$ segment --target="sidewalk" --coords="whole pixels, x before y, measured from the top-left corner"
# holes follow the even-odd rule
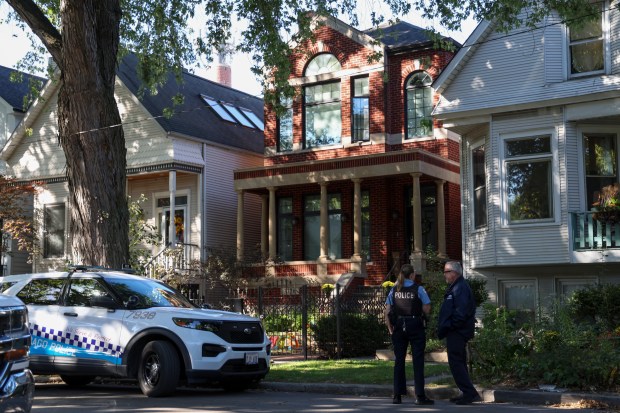
[[[587,404],[608,408],[620,409],[620,395],[616,393],[595,393],[560,391],[496,389],[489,389],[476,386],[485,403],[509,403],[535,405],[546,405],[573,404],[583,401]],[[269,382],[269,374],[266,379],[260,383],[259,388],[275,391],[340,394],[392,398],[392,385],[339,384],[325,383],[295,383]],[[429,398],[440,400],[446,400],[461,393],[453,386],[427,386],[426,391]],[[273,361],[280,362],[298,361],[304,359],[297,356],[290,356],[274,356]],[[407,387],[408,396],[414,398],[415,394],[412,380]],[[427,384],[432,382],[434,378],[427,378]]]

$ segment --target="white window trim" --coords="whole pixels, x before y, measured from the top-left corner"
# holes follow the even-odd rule
[[[183,196],[187,196],[187,204],[183,206],[187,208],[187,213],[184,230],[185,234],[185,243],[191,243],[192,236],[191,231],[191,225],[192,215],[191,194],[189,189],[176,190],[176,197]],[[156,228],[160,231],[159,213],[162,213],[165,208],[171,208],[169,207],[157,207],[157,200],[163,198],[170,198],[170,192],[168,191],[159,192],[153,193],[152,205],[153,217]],[[175,209],[180,206],[175,204]]]
[[[69,246],[69,209],[68,200],[64,199],[45,203],[41,203],[41,211],[43,215],[43,221],[39,231],[40,237],[39,245],[40,249],[40,259],[43,261],[64,259],[68,257],[67,253]],[[45,239],[46,235],[45,224],[45,212],[47,207],[60,206],[58,205],[63,205],[65,209],[64,211],[65,219],[65,225],[63,237],[64,237],[63,250],[62,256],[45,257]]]
[[[594,285],[599,283],[599,279],[598,276],[579,276],[575,277],[563,276],[554,277],[554,283],[553,285],[554,293],[557,297],[562,292],[558,290],[559,284],[566,284],[571,285],[569,284],[590,285]]]
[[[576,74],[571,73],[570,33],[568,25],[564,25],[564,38],[565,40],[563,48],[564,57],[565,73],[567,79],[579,79],[585,77],[606,74],[611,74],[612,59],[611,57],[610,34],[609,1],[602,2],[602,8],[603,12],[602,19],[603,46],[604,60],[604,69],[602,70]]]
[[[505,294],[505,290],[504,286],[508,283],[509,284],[517,284],[522,283],[533,284],[534,292],[534,299],[535,307],[532,311],[536,312],[540,305],[539,296],[539,286],[538,279],[534,278],[501,278],[497,280],[498,304],[500,306],[506,306]]]
[[[485,147],[485,160],[484,164],[485,174],[486,196],[487,210],[486,212],[487,216],[487,221],[486,225],[479,228],[475,228],[475,191],[473,175],[474,175],[473,162],[473,151],[481,146],[484,146],[486,142],[486,137],[472,143],[469,148],[468,154],[469,172],[469,181],[470,203],[471,207],[469,212],[470,218],[470,233],[482,232],[487,230],[489,226],[489,177],[486,159],[487,159],[488,147]]]
[[[540,226],[557,225],[561,223],[560,185],[559,167],[557,145],[557,133],[555,129],[542,129],[538,130],[528,130],[513,133],[499,134],[499,150],[501,166],[500,171],[501,212],[500,216],[502,228],[519,228],[535,226]],[[553,218],[531,222],[526,222],[510,223],[508,216],[507,174],[506,164],[512,160],[505,157],[505,141],[510,139],[534,137],[542,135],[550,135],[552,179],[552,185],[551,194],[553,205]],[[519,159],[539,159],[546,158],[550,155],[533,155]]]
[[[589,125],[583,125],[576,128],[577,136],[579,140],[578,153],[579,193],[582,194],[581,199],[581,206],[580,204],[581,211],[588,211],[591,209],[587,204],[586,187],[587,189],[586,181],[583,146],[584,134],[592,133],[599,134],[616,134],[617,138],[617,149],[620,149],[620,128],[611,125],[607,126]],[[616,161],[619,169],[618,173],[620,176],[620,150],[617,150],[616,157],[617,157]]]

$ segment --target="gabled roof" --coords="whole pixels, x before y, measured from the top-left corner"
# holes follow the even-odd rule
[[[264,143],[263,130],[256,128],[252,128],[223,120],[201,97],[201,94],[234,106],[251,110],[262,122],[264,118],[264,104],[262,99],[184,71],[182,75],[182,83],[178,83],[173,73],[169,73],[167,82],[158,89],[157,94],[153,95],[147,91],[139,99],[148,112],[152,115],[166,132],[194,138],[247,150],[263,154]],[[137,66],[138,60],[135,55],[130,54],[123,59],[117,71],[118,77],[133,94],[138,96],[139,90],[141,84],[137,74]],[[162,116],[164,109],[172,107],[172,98],[179,93],[184,96],[184,104],[174,107],[175,115],[169,119]]]
[[[470,35],[455,56],[451,59],[450,63],[446,66],[438,78],[434,81],[433,86],[437,92],[441,94],[449,85],[451,82],[479,47],[483,39],[487,37],[491,32],[494,25],[488,21],[481,21]]]
[[[24,97],[30,92],[30,79],[34,79],[41,82],[41,88],[45,83],[47,79],[37,76],[31,75],[26,73],[22,73],[22,82],[11,82],[10,77],[11,73],[17,71],[8,67],[0,66],[0,98],[4,99],[9,105],[11,105],[14,111],[25,112],[24,107]]]
[[[388,49],[392,51],[405,48],[417,48],[433,46],[434,41],[429,34],[428,30],[414,25],[404,21],[400,21],[393,24],[388,23],[375,28],[366,30],[365,33],[383,43]],[[453,43],[457,48],[461,45],[453,39],[448,37],[443,38]]]

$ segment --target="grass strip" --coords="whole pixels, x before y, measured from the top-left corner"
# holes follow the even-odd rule
[[[310,361],[298,361],[272,364],[270,371],[264,381],[300,383],[333,383],[356,384],[392,384],[393,378],[393,362],[381,360],[314,360]],[[425,377],[437,376],[450,373],[447,365],[426,363],[425,372]],[[409,380],[413,377],[412,362],[406,362],[406,373]]]

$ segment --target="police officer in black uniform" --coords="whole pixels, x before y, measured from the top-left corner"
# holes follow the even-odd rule
[[[460,405],[465,405],[482,400],[472,383],[467,368],[466,342],[474,337],[475,319],[475,303],[472,290],[462,275],[462,265],[457,261],[448,261],[444,267],[444,278],[449,285],[445,293],[438,320],[438,339],[446,338],[446,343],[449,366],[457,387],[461,390],[462,396],[450,399],[450,401]]]
[[[397,281],[386,299],[385,320],[391,335],[395,355],[394,374],[394,390],[393,403],[399,405],[402,401],[401,396],[406,394],[406,383],[405,360],[408,347],[410,343],[412,347],[415,392],[416,396],[415,405],[429,405],[435,403],[425,395],[424,384],[424,355],[426,340],[425,329],[426,317],[431,311],[430,300],[426,291],[420,284],[420,277],[415,272],[411,265],[405,264],[401,268]]]

